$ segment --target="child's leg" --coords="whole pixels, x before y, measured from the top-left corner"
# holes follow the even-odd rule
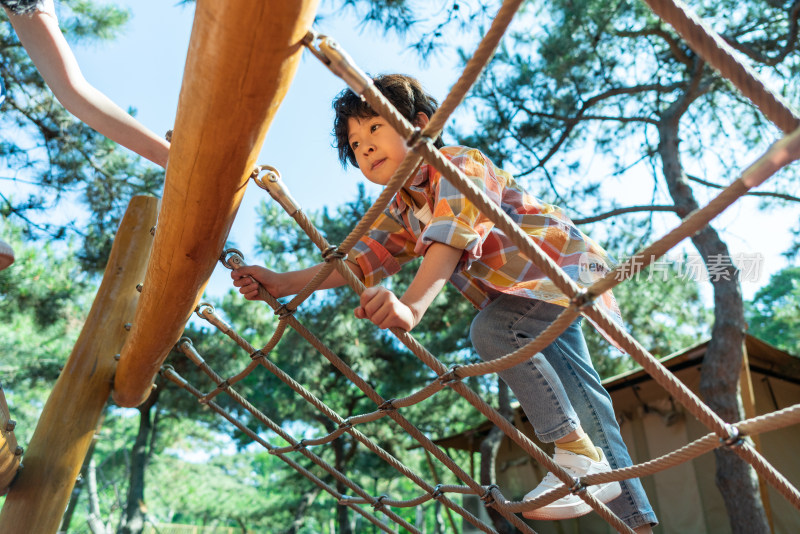
[[[540,440],[549,443],[567,437],[580,427],[580,421],[558,376],[544,354],[539,353],[527,361],[499,374],[515,394]],[[519,327],[521,320],[543,331],[551,321],[535,319],[537,308],[548,303],[517,297],[510,297],[504,295],[494,301],[477,315],[473,321],[470,332],[472,344],[483,360],[489,361],[507,355],[530,342],[528,334],[521,334]]]
[[[548,377],[547,385],[550,390],[566,393],[568,407],[560,415],[570,421],[580,422],[584,430],[603,451],[612,467],[617,468],[632,464],[614,415],[610,397],[600,383],[600,379],[593,367],[577,320],[559,338],[530,361],[499,374],[508,383],[542,441],[554,441],[568,434],[569,424],[562,425],[559,432],[540,432],[542,396],[551,395],[537,390],[531,384],[543,384],[539,380],[540,373]],[[503,294],[478,314],[472,326],[471,334],[473,345],[484,360],[491,360],[505,355],[528,343],[551,324],[564,308],[543,302]],[[631,527],[657,522],[639,479],[622,482],[623,495],[609,503],[609,507]],[[537,366],[542,358],[547,365]]]
[[[592,364],[580,326],[580,322],[576,321],[553,343],[543,351],[551,365],[557,373],[579,417],[584,429],[596,445],[603,450],[613,469],[632,465],[632,461],[621,435],[619,426],[614,413],[610,396],[601,383],[600,378]],[[610,508],[632,528],[657,521],[640,481],[636,478],[621,482],[623,490],[622,496],[609,504]]]

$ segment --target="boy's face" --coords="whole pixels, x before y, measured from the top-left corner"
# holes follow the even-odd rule
[[[409,150],[405,140],[380,116],[360,118],[348,118],[348,142],[355,155],[358,166],[362,173],[369,181],[381,185],[386,185],[406,155]],[[428,117],[421,112],[415,121],[417,126],[422,127],[428,122]]]

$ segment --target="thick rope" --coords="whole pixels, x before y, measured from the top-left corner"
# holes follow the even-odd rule
[[[207,403],[208,406],[270,452],[277,450],[273,446],[235,418],[213,401]],[[279,453],[275,453],[280,459],[338,500],[342,498],[342,494],[286,455]],[[161,371],[162,376],[201,400],[203,396],[201,392],[192,386],[182,377],[169,366],[165,366]],[[357,506],[348,506],[355,511],[386,532],[393,532],[375,517]],[[321,464],[325,462],[317,457]],[[331,466],[327,467],[335,471]]]
[[[592,294],[597,295],[612,288],[623,281],[634,276],[683,240],[705,227],[708,223],[730,206],[752,188],[760,185],[779,170],[800,158],[800,128],[773,144],[764,155],[746,169],[739,178],[735,180],[716,197],[705,206],[691,213],[676,227],[660,239],[635,254],[588,288]]]
[[[645,0],[653,12],[672,25],[695,51],[699,54],[721,74],[730,81],[763,112],[766,117],[786,134],[800,127],[800,117],[780,96],[767,89],[765,84],[754,70],[738,60],[733,49],[715,31],[689,11],[688,7],[680,0]]]
[[[666,0],[646,0],[653,10],[673,25],[702,56],[730,80],[788,135],[705,207],[689,215],[680,226],[583,292],[526,234],[433,147],[432,141],[483,70],[522,0],[506,1],[455,86],[423,132],[413,128],[370,83],[347,71],[368,103],[406,139],[412,149],[374,204],[340,246],[334,249],[285,195],[275,197],[324,253],[334,252],[318,275],[285,306],[262,290],[262,296],[280,316],[279,325],[266,347],[258,352],[208,309],[197,311],[251,354],[252,361],[243,371],[226,380],[216,374],[187,341],[180,344],[181,350],[213,380],[217,389],[203,396],[198,390],[189,391],[220,414],[213,397],[225,392],[291,445],[283,448],[272,447],[252,432],[247,434],[287,462],[283,455],[299,450],[360,496],[343,496],[316,478],[315,483],[364,516],[357,504],[370,504],[388,515],[385,506],[416,506],[435,498],[486,532],[494,532],[443,495],[445,491],[477,494],[521,530],[532,532],[514,513],[542,506],[564,495],[575,481],[531,441],[462,382],[462,378],[496,372],[525,361],[555,339],[582,312],[622,345],[649,374],[713,433],[671,453],[645,463],[584,478],[578,482],[585,485],[649,475],[691,459],[720,446],[727,446],[747,461],[795,506],[800,509],[800,493],[740,436],[798,423],[800,405],[733,425],[726,424],[611,319],[591,305],[593,298],[633,275],[689,235],[700,229],[751,188],[756,186],[800,155],[800,119],[781,99],[769,91],[753,72],[735,60],[728,45],[685,11],[684,5]],[[406,332],[391,329],[400,341],[439,376],[436,380],[404,398],[385,400],[291,315],[336,268],[359,295],[365,288],[344,263],[344,258],[417,169],[423,158],[436,168],[501,229],[573,302],[547,330],[525,347],[498,360],[448,369]],[[532,502],[512,503],[505,500],[497,487],[483,487],[472,479],[397,411],[426,399],[445,388],[451,387],[565,484]],[[270,362],[266,355],[279,343],[287,325],[293,327],[377,405],[376,411],[344,419]],[[266,367],[340,427],[324,436],[297,442],[231,388],[260,365]],[[347,432],[427,492],[417,498],[401,500],[370,496],[309,451],[307,447],[328,444]],[[353,427],[358,424],[377,420],[388,415],[468,486],[431,486]],[[578,494],[619,532],[632,532],[611,511],[583,491]],[[417,531],[395,515],[392,519],[408,530]],[[367,513],[367,519],[380,526],[376,518]],[[222,415],[241,428],[232,417]]]
[[[281,370],[262,353],[257,361],[335,423],[344,426],[349,433],[382,459],[424,490],[430,493],[435,489],[410,470],[398,460],[372,442],[365,435],[354,428],[352,419],[345,420],[323,402]],[[315,347],[322,354],[374,402],[382,406],[386,401],[369,385],[293,317],[287,317],[288,323]],[[473,480],[414,427],[393,410],[389,414],[404,427],[406,431],[421,437],[428,441],[428,446],[436,449],[438,458],[447,458],[451,471],[458,473],[463,480],[468,483],[478,492],[482,487]],[[480,528],[481,522],[460,506],[443,497],[442,502]],[[209,367],[204,365],[200,368],[217,384],[228,382],[214,372]],[[232,337],[245,350],[252,355],[256,350],[239,336]],[[263,297],[276,309],[281,305],[265,291],[260,288]],[[235,255],[229,261],[232,266],[239,266],[242,262]],[[190,348],[188,343],[178,344],[178,349],[185,353]],[[226,333],[229,337],[233,330],[229,329]],[[226,386],[225,391],[230,393],[230,388]]]

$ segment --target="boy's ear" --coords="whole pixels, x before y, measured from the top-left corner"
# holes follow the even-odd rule
[[[424,128],[429,123],[430,119],[426,113],[422,112],[418,112],[415,117],[414,122],[414,126],[421,128]]]

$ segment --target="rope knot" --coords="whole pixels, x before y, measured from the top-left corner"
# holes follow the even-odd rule
[[[443,496],[444,493],[442,489],[442,484],[437,484],[434,489],[434,490],[431,494],[432,499],[438,500],[439,497]]]
[[[341,422],[338,426],[340,428],[352,428],[353,426],[353,422],[352,424],[351,418],[347,418]]]
[[[413,150],[417,148],[421,144],[432,142],[432,140],[430,137],[422,135],[422,131],[419,127],[415,127],[412,133],[406,141],[407,146]]]
[[[303,439],[302,439],[291,448],[295,451],[301,450],[299,449],[304,448],[305,448],[305,442],[306,442],[305,438]]]
[[[347,254],[341,251],[338,247],[332,245],[325,249],[322,253],[322,257],[325,262],[329,262],[333,260],[341,259],[345,259],[347,256]]]
[[[590,293],[587,288],[581,288],[570,300],[571,306],[576,308],[579,310],[583,310],[591,306],[594,302],[596,296]]]
[[[569,488],[569,492],[574,495],[587,491],[587,486],[583,483],[581,479],[577,478],[573,485]]]
[[[274,315],[278,316],[282,320],[287,318],[293,315],[296,310],[288,308],[286,304],[283,304],[274,311]]]
[[[452,367],[445,373],[439,376],[437,379],[443,386],[448,386],[452,384],[457,382],[461,382],[463,378],[457,375],[457,371],[461,366],[457,364]]]
[[[388,495],[384,494],[382,494],[373,501],[372,504],[373,509],[377,510],[379,509],[383,509],[385,506],[382,501],[387,498],[388,498]]]
[[[398,399],[389,399],[381,404],[378,408],[379,411],[385,411],[396,410],[396,406],[392,403]]]
[[[231,384],[230,385],[229,379],[225,379],[224,381],[220,382],[217,386],[218,389],[223,390],[227,390],[230,388]]]
[[[251,359],[254,361],[261,358],[266,358],[266,354],[265,354],[260,350],[262,349],[258,349],[251,354],[250,355]]]
[[[744,442],[744,437],[736,426],[728,424],[726,424],[725,428],[728,434],[728,437],[720,437],[719,440],[723,445],[729,448],[735,448],[741,446]]]
[[[499,486],[495,484],[490,484],[492,485],[487,486],[485,492],[480,496],[480,500],[483,501],[485,506],[488,506],[494,502],[495,502],[494,496],[491,493],[493,489],[499,489]]]

